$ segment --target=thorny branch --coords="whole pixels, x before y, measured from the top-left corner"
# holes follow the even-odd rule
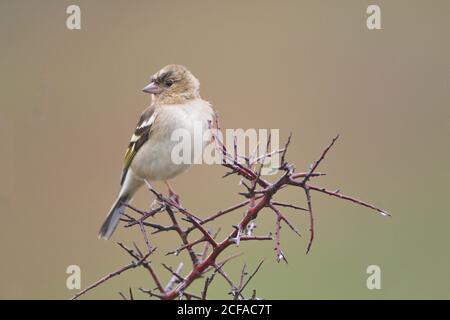
[[[240,185],[246,189],[240,193],[246,200],[207,216],[202,219],[190,212],[178,202],[159,193],[147,183],[148,189],[156,198],[160,205],[149,211],[143,211],[128,205],[129,209],[139,216],[135,218],[129,214],[124,214],[122,220],[127,228],[138,226],[146,247],[145,254],[135,245],[132,250],[121,243],[117,244],[133,258],[132,262],[105,276],[76,294],[72,299],[76,299],[109,280],[131,269],[142,267],[148,270],[150,277],[155,285],[154,289],[138,288],[142,293],[161,299],[206,299],[211,284],[218,274],[230,285],[230,295],[235,299],[246,299],[243,292],[263,264],[262,260],[254,271],[249,277],[244,264],[238,285],[223,270],[224,265],[239,255],[234,255],[217,262],[218,258],[231,246],[239,246],[241,242],[254,241],[275,241],[276,260],[288,262],[282,249],[281,232],[283,222],[295,233],[300,236],[299,232],[282,211],[285,207],[305,212],[309,217],[309,238],[306,253],[310,252],[315,237],[314,216],[311,193],[315,192],[324,194],[369,208],[385,216],[389,213],[366,202],[343,194],[339,190],[333,191],[309,183],[311,179],[325,175],[317,169],[340,136],[335,136],[307,172],[296,172],[293,165],[285,159],[291,140],[291,135],[282,149],[270,151],[270,136],[263,155],[257,155],[256,151],[248,156],[237,154],[236,138],[234,139],[233,154],[229,152],[217,133],[220,129],[217,117],[214,131],[212,123],[213,141],[216,150],[222,157],[222,166],[229,170],[223,177],[235,175],[240,176]],[[150,243],[148,228],[152,234],[175,231],[180,239],[181,245],[165,255],[178,255],[186,250],[191,260],[191,269],[184,275],[182,274],[183,262],[175,269],[165,264],[161,265],[172,275],[165,287],[148,258],[156,249]],[[241,219],[221,241],[217,240],[219,230],[214,235],[205,225],[244,207],[246,212]],[[276,219],[274,230],[275,237],[268,235],[253,235],[258,214],[266,208],[274,214]],[[274,197],[281,190],[288,187],[302,189],[305,195],[306,207],[294,204],[275,201]],[[279,168],[282,174],[271,182],[262,177],[261,172],[266,159],[277,154],[281,156],[281,164]],[[159,212],[167,212],[172,224],[167,226],[147,221]],[[198,295],[187,291],[190,285],[199,278],[205,278],[203,289]],[[194,230],[201,234],[200,238],[190,241],[189,237]],[[122,292],[118,293],[123,299],[135,299],[130,287],[128,298]],[[247,299],[257,299],[255,289]],[[204,244],[202,249],[196,249],[200,244]]]

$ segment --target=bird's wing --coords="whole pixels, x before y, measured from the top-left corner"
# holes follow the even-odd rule
[[[124,160],[124,165],[121,180],[121,186],[125,179],[128,170],[134,157],[142,145],[148,140],[152,126],[155,121],[156,115],[154,106],[150,106],[143,112],[137,125],[134,133],[131,139],[126,152]]]

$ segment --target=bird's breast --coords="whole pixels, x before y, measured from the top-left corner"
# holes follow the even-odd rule
[[[147,141],[137,153],[131,165],[134,174],[143,179],[152,180],[168,180],[178,175],[187,169],[194,163],[198,163],[198,159],[202,154],[202,148],[206,145],[205,134],[213,115],[212,109],[206,101],[200,100],[184,105],[173,105],[161,106],[158,111],[154,125],[151,130]]]

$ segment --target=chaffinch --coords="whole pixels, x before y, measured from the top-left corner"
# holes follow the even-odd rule
[[[172,158],[172,150],[178,142],[173,140],[172,134],[175,129],[184,129],[194,137],[194,126],[196,122],[201,124],[203,130],[207,130],[214,117],[214,113],[210,103],[201,98],[199,92],[200,81],[185,67],[180,65],[168,65],[152,76],[151,81],[142,91],[152,94],[152,103],[142,114],[126,151],[121,179],[121,188],[117,198],[99,231],[99,238],[109,239],[115,230],[124,211],[127,203],[129,203],[136,192],[146,181],[164,181],[168,188],[170,196],[176,196],[169,184],[168,181],[186,170],[192,163],[175,163]],[[191,143],[191,150],[192,154],[195,143]],[[203,147],[206,142],[202,139]]]

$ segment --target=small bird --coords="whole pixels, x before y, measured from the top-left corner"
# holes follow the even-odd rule
[[[129,203],[136,192],[146,181],[163,181],[168,187],[170,198],[179,199],[169,184],[168,181],[185,171],[191,165],[187,163],[176,164],[171,157],[173,147],[179,142],[171,140],[172,132],[177,129],[186,129],[193,138],[195,123],[201,123],[203,130],[207,130],[214,119],[214,113],[210,103],[201,98],[199,92],[200,82],[185,66],[171,64],[163,68],[151,77],[151,82],[143,88],[144,92],[152,94],[152,101],[150,106],[145,109],[139,120],[126,152],[121,180],[121,188],[117,198],[99,231],[99,238],[109,239],[115,230],[124,211],[127,203]],[[208,142],[201,141],[204,147]],[[196,143],[191,143],[193,149]]]

